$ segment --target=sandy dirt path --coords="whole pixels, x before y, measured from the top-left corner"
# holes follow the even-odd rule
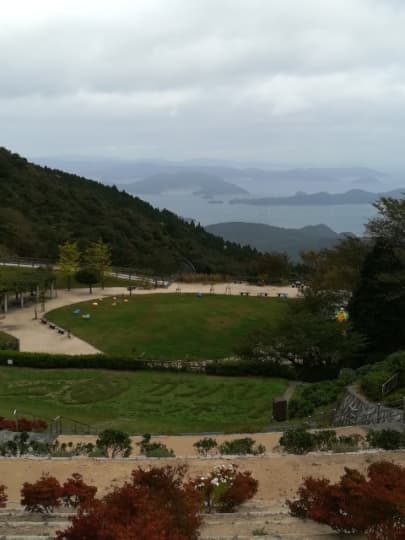
[[[118,459],[113,460],[80,458],[68,459],[24,459],[0,458],[0,472],[1,482],[7,486],[10,502],[18,503],[21,486],[26,481],[32,482],[37,480],[42,473],[48,473],[57,477],[59,481],[63,481],[75,471],[83,475],[85,481],[97,485],[101,494],[114,485],[119,485],[129,478],[131,471],[137,467],[162,466],[167,464],[186,463],[189,468],[189,476],[194,476],[208,474],[216,465],[234,463],[242,470],[250,470],[255,478],[259,479],[259,488],[256,499],[273,506],[283,504],[286,498],[293,497],[303,478],[307,476],[326,477],[335,482],[343,473],[345,467],[353,467],[365,472],[370,463],[384,459],[405,466],[405,452],[376,452],[339,454],[312,453],[302,456],[273,454],[262,457],[202,459],[201,458],[124,460]]]
[[[20,351],[42,352],[60,354],[95,354],[100,352],[90,344],[74,336],[69,337],[65,334],[60,334],[56,331],[43,324],[39,320],[43,314],[38,312],[39,319],[35,320],[34,315],[34,307],[31,305],[26,307],[10,310],[6,317],[0,321],[0,329],[20,339]],[[46,300],[46,312],[67,305],[102,297],[124,295],[129,293],[125,287],[114,287],[103,289],[95,289],[91,296],[87,289],[75,289],[71,291],[59,290],[56,298]],[[286,293],[290,297],[297,297],[297,289],[290,287],[260,287],[237,283],[220,283],[214,285],[215,294],[225,294],[230,291],[231,295],[239,295],[244,292],[252,296],[265,293],[270,297],[274,297],[281,293]],[[146,290],[135,290],[132,294],[148,294],[175,293],[180,289],[182,293],[196,293],[209,294],[211,285],[207,284],[172,283],[168,288],[161,288]]]

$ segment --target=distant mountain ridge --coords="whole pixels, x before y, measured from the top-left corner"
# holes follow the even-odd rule
[[[405,192],[405,188],[401,188],[386,192],[378,193],[374,193],[359,189],[353,189],[343,193],[337,193],[333,194],[326,192],[321,192],[310,194],[303,192],[297,192],[295,195],[286,197],[272,197],[232,199],[229,204],[244,204],[264,206],[317,205],[326,205],[371,204],[381,197],[391,197],[395,198],[402,197]]]
[[[181,190],[192,191],[197,195],[212,197],[216,195],[226,195],[247,194],[248,192],[240,187],[224,180],[218,176],[194,171],[185,171],[171,174],[158,174],[147,177],[135,183],[121,185],[120,187],[129,193],[138,194],[159,194]]]
[[[295,261],[300,260],[300,252],[306,250],[317,250],[325,248],[331,248],[348,235],[350,233],[337,233],[325,225],[308,226],[298,229],[282,228],[259,223],[231,222],[210,225],[205,227],[206,231],[221,237],[225,240],[234,242],[252,247],[262,252],[285,252]]]
[[[362,182],[358,186],[367,189],[374,189],[383,178],[384,182],[389,175],[383,172],[366,167],[314,167],[278,168],[270,164],[250,164],[236,163],[217,160],[193,160],[180,162],[160,160],[137,160],[107,159],[61,158],[38,158],[33,160],[41,164],[55,167],[79,175],[96,179],[109,184],[127,184],[140,181],[150,176],[183,173],[202,173],[219,177],[223,180],[241,186],[250,192],[263,193],[280,193],[280,187],[283,193],[291,193],[300,189],[305,185],[309,191],[340,191],[355,186],[358,179]]]

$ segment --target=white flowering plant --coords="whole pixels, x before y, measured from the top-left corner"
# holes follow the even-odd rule
[[[193,481],[193,487],[200,493],[202,502],[203,509],[209,513],[216,511],[223,512],[232,512],[241,504],[254,496],[257,491],[258,483],[252,476],[250,472],[240,472],[237,465],[233,464],[216,466],[211,473],[205,476],[201,476]]]

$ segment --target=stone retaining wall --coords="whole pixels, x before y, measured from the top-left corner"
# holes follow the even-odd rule
[[[339,404],[336,410],[334,420],[334,425],[338,426],[353,425],[368,425],[379,424],[404,423],[404,410],[392,408],[377,404],[372,403],[358,393],[354,387],[348,387],[345,395]]]

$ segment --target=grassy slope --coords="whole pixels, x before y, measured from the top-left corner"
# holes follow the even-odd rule
[[[71,312],[77,306],[69,306],[49,312],[46,317],[63,327],[70,329],[74,334],[84,339],[106,353],[115,354],[138,354],[145,353],[149,358],[180,359],[208,359],[221,358],[231,355],[234,349],[252,330],[275,322],[285,310],[287,305],[284,299],[253,298],[217,295],[199,297],[195,294],[155,294],[142,296],[132,296],[126,304],[122,299],[117,299],[117,305],[113,306],[113,300],[104,300],[96,307],[90,302],[80,304],[81,313],[91,313],[91,320],[85,320]]]
[[[39,370],[1,367],[0,372],[0,415],[10,417],[12,409],[17,409],[21,415],[32,414],[47,419],[63,415],[99,428],[112,427],[126,430],[132,433],[172,433],[214,431],[236,432],[241,431],[259,431],[271,423],[272,398],[283,393],[286,387],[285,381],[275,379],[210,377],[201,375],[148,372],[110,372],[98,370]]]

